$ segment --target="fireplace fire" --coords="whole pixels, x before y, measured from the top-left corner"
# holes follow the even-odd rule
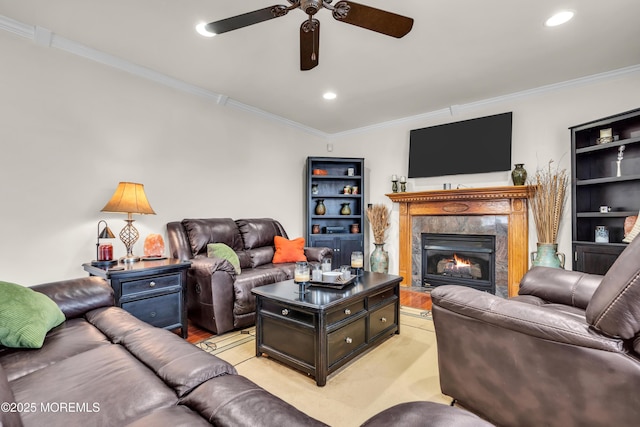
[[[423,287],[434,287],[447,284],[462,285],[489,292],[495,295],[495,236],[481,235],[422,233],[422,265]]]

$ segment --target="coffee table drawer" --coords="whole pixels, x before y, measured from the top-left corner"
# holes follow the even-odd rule
[[[181,286],[180,278],[180,274],[170,274],[172,275],[157,276],[149,277],[137,280],[127,281],[122,281],[122,296],[136,293],[153,291],[174,286],[179,287]]]
[[[368,297],[368,308],[370,309],[375,306],[384,302],[392,298],[396,295],[395,290],[392,288]]]
[[[276,350],[281,353],[312,366],[315,366],[315,357],[314,330],[301,327],[283,320],[273,319],[269,317],[262,317],[262,327],[260,332],[262,345]]]
[[[376,310],[370,314],[369,318],[370,336],[370,340],[374,338],[388,329],[393,327],[397,324],[396,313],[396,304],[391,304]]]
[[[360,349],[366,342],[366,318],[363,317],[333,332],[328,335],[328,365],[330,366],[337,362],[344,357]]]
[[[364,298],[360,300],[348,305],[347,307],[342,307],[338,310],[331,312],[327,314],[327,324],[331,325],[340,321],[348,318],[365,310]]]
[[[290,307],[283,305],[279,304],[276,302],[262,299],[262,307],[261,311],[270,313],[275,315],[279,317],[282,317],[293,320],[312,326],[314,325],[314,318],[313,314],[294,309]]]

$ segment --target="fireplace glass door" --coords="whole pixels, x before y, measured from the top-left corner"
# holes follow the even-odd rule
[[[461,285],[495,294],[495,236],[485,235],[451,234],[422,233],[422,264],[423,286],[428,287],[436,287],[442,285]]]

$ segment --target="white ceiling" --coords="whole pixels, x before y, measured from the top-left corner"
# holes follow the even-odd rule
[[[294,122],[322,134],[333,134],[528,90],[640,64],[640,0],[358,0],[364,4],[414,18],[413,30],[401,40],[335,21],[327,9],[316,14],[321,23],[319,66],[310,71],[299,71],[299,27],[307,15],[296,9],[285,16],[211,38],[204,38],[193,31],[196,23],[214,21],[287,1],[261,0],[0,0],[0,15],[25,24],[49,29],[54,35],[136,65],[144,67],[206,91]],[[549,28],[543,26],[544,19],[560,9],[571,9],[577,12],[573,20],[561,27]],[[328,90],[336,91],[338,99],[325,101],[321,95]]]

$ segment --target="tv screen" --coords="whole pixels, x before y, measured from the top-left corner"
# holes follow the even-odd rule
[[[414,130],[410,130],[410,143],[408,177],[413,178],[505,171],[511,170],[512,112],[506,113]]]

